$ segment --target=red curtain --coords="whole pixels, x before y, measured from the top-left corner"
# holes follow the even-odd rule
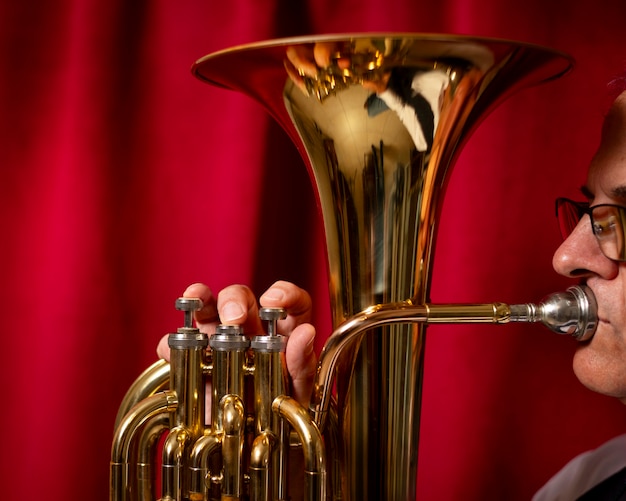
[[[65,1],[0,3],[0,181],[0,306],[2,313],[4,408],[1,419],[4,435],[3,492],[5,499],[107,499],[111,436],[118,404],[133,379],[155,359],[156,341],[183,321],[173,306],[175,298],[193,281],[204,281],[217,291],[228,283],[246,283],[259,292],[276,279],[292,280],[313,291],[321,344],[329,329],[321,235],[308,178],[294,148],[261,108],[246,97],[207,86],[190,76],[190,64],[207,53],[245,42],[302,34],[374,31],[456,33],[514,39],[551,46],[575,56],[577,69],[564,79],[517,94],[488,117],[468,143],[454,169],[441,219],[431,295],[434,301],[534,301],[569,284],[551,270],[551,255],[559,240],[552,216],[552,200],[559,195],[575,196],[596,145],[607,98],[606,83],[626,66],[626,4],[621,0],[574,0],[562,1],[442,0],[435,2],[388,0],[291,2],[286,0],[172,1]],[[427,344],[418,490],[421,499],[453,500],[526,499],[571,456],[625,430],[622,405],[583,389],[569,370],[574,343],[534,326],[488,327],[438,327],[431,327]]]

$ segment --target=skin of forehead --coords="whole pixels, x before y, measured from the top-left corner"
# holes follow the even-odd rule
[[[584,195],[590,198],[592,204],[607,203],[617,203],[622,205],[626,203],[626,90],[618,96],[604,120],[600,145],[590,165],[587,182],[582,190]]]

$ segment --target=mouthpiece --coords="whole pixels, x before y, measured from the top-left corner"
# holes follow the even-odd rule
[[[597,327],[597,305],[594,295],[586,285],[571,286],[567,291],[551,294],[539,304],[527,304],[511,305],[511,322],[540,322],[554,332],[561,334],[568,334],[580,341],[585,341],[591,339]]]

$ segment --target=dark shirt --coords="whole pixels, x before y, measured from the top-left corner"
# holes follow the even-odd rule
[[[626,467],[606,479],[578,498],[578,501],[626,501]]]

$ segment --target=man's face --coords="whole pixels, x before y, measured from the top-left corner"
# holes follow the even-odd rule
[[[626,264],[613,261],[604,256],[592,231],[589,217],[585,215],[570,235],[557,250],[553,259],[553,266],[557,272],[568,277],[581,278],[592,290],[598,301],[598,328],[592,339],[580,344],[575,354],[573,362],[574,372],[582,383],[592,390],[618,398],[626,404]],[[587,180],[583,191],[591,206],[601,204],[616,204],[626,207],[626,91],[617,98],[605,119],[600,146],[590,165]]]

